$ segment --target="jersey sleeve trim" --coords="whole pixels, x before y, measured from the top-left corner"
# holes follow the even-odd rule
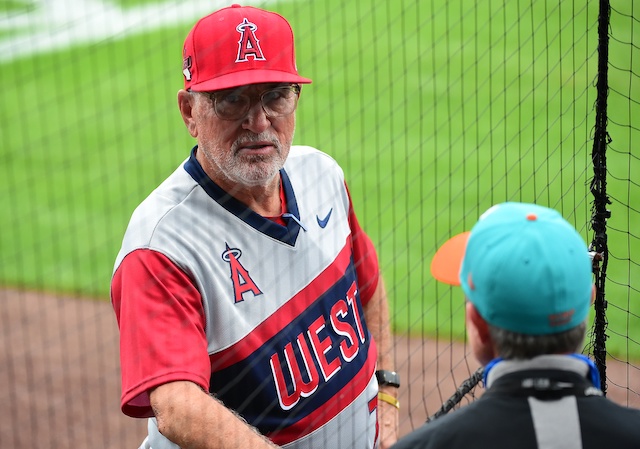
[[[353,255],[358,281],[360,292],[360,297],[362,305],[366,305],[372,297],[377,287],[379,280],[379,263],[376,250],[370,238],[361,227],[356,216],[348,189],[345,182],[345,186],[349,199],[349,223],[351,231],[351,241],[353,248]]]
[[[201,295],[189,277],[165,255],[150,249],[138,249],[128,254],[117,269],[112,280],[111,290],[112,302],[120,330],[120,357],[122,381],[121,410],[131,417],[152,417],[148,394],[150,389],[170,381],[183,380],[192,381],[205,390],[209,388],[210,368],[205,329],[205,318]]]

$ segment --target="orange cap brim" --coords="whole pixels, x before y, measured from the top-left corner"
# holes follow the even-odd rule
[[[460,286],[459,275],[468,240],[471,232],[467,231],[457,235],[446,241],[437,251],[432,260],[430,268],[433,276],[439,281],[452,285]]]

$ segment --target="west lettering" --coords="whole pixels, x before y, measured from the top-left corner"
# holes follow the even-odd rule
[[[330,320],[333,330],[339,335],[343,336],[345,338],[340,342],[339,347],[340,351],[345,361],[349,362],[357,356],[359,349],[359,344],[358,337],[354,328],[350,323],[343,321],[347,316],[349,311],[347,303],[343,300],[339,300],[332,308],[331,313]]]
[[[330,363],[327,359],[327,352],[331,350],[332,346],[330,337],[326,336],[324,339],[320,339],[319,333],[325,329],[325,322],[324,317],[321,316],[313,322],[309,328],[308,333],[316,358],[319,362],[320,366],[325,382],[335,375],[340,369],[341,363],[340,359],[336,357]]]
[[[319,382],[319,376],[309,348],[303,334],[299,334],[296,341],[302,357],[308,381],[303,381],[302,372],[291,342],[286,344],[284,350],[284,354],[293,391],[289,392],[283,370],[280,363],[280,359],[277,353],[272,355],[270,361],[271,370],[273,374],[276,384],[276,389],[281,407],[285,410],[293,408],[299,401],[301,397],[308,397],[318,388]]]
[[[349,363],[357,357],[361,344],[366,343],[366,335],[356,299],[357,288],[354,282],[347,292],[346,299],[340,299],[331,308],[328,320],[322,315],[314,320],[305,332],[299,334],[294,342],[287,342],[281,353],[271,354],[270,365],[280,406],[284,410],[289,410],[296,406],[302,398],[311,396],[319,387],[320,381],[327,382],[340,371],[343,363]],[[294,343],[298,350],[294,352]],[[339,351],[332,351],[335,347]]]

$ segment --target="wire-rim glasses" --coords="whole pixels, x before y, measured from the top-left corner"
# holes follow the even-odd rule
[[[253,96],[243,93],[251,87],[244,87],[240,88],[208,92],[200,92],[212,101],[214,110],[217,116],[223,120],[237,120],[246,117],[252,105],[258,102],[254,94]],[[285,116],[290,114],[296,109],[301,87],[297,84],[291,84],[287,85],[280,85],[274,88],[266,90],[260,94],[259,100],[264,111],[267,117],[272,118]]]

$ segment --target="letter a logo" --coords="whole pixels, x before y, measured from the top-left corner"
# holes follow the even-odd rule
[[[238,260],[243,253],[237,248],[230,249],[227,243],[226,249],[222,254],[222,259],[230,264],[230,277],[233,283],[235,303],[238,303],[244,301],[243,295],[248,292],[252,292],[256,296],[261,295],[262,293],[250,276],[249,273]]]
[[[259,44],[259,41],[255,34],[258,26],[244,18],[242,22],[235,28],[240,34],[238,53],[236,62],[247,62],[251,56],[255,60],[266,61]]]

